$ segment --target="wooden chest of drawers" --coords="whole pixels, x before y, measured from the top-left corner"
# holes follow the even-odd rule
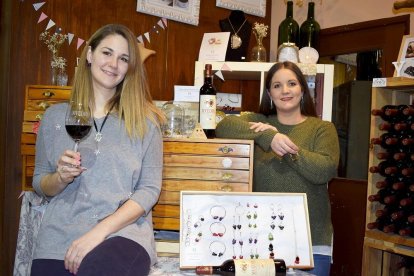
[[[184,190],[201,191],[227,191],[248,192],[252,192],[253,162],[253,141],[247,140],[238,140],[216,139],[203,140],[191,139],[164,139],[164,161],[162,190],[158,203],[154,208],[153,213],[154,228],[166,230],[179,230],[180,202],[180,191]]]
[[[71,87],[67,86],[55,86],[33,85],[27,85],[25,93],[25,104],[21,140],[21,150],[23,166],[22,169],[22,190],[32,190],[32,180],[34,168],[34,162],[36,135],[38,125],[45,110],[54,103],[65,101],[69,99],[71,91]]]

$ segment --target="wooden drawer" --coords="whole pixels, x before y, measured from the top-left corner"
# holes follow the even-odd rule
[[[26,85],[25,103],[25,107],[23,119],[21,142],[22,166],[22,190],[32,190],[32,180],[34,168],[35,143],[36,141],[36,130],[38,122],[41,121],[44,111],[50,106],[56,103],[66,101],[70,98],[71,87],[67,86],[55,86],[33,85]]]
[[[213,139],[204,140],[188,139],[164,139],[164,162],[162,190],[157,204],[154,208],[153,216],[155,229],[166,230],[179,230],[180,217],[180,195],[181,191],[219,191],[226,192],[230,191],[245,192],[252,192],[253,141],[243,140]]]

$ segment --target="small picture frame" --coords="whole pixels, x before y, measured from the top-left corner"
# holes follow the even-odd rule
[[[240,10],[245,12],[245,13],[257,16],[264,17],[266,16],[266,0],[216,0],[216,6],[232,10]]]
[[[189,24],[198,26],[199,20],[200,0],[137,0],[137,11],[156,16],[167,18],[171,20],[177,21]]]
[[[399,68],[399,72],[395,71],[394,76],[406,77],[410,78],[414,78],[414,36],[412,35],[404,35],[401,44],[397,62],[401,65],[396,68]]]
[[[283,259],[288,267],[305,269],[314,267],[306,193],[211,192],[207,191],[181,191],[180,198],[180,269],[192,269],[198,266],[217,266],[229,259],[265,259],[272,258]]]

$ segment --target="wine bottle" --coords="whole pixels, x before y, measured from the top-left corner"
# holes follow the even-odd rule
[[[311,1],[308,4],[308,11],[307,18],[302,24],[300,27],[300,48],[305,47],[311,47],[317,50],[319,49],[319,39],[320,27],[319,23],[314,18],[315,3]]]
[[[390,111],[387,110],[397,110],[397,107],[394,105],[386,105],[379,109],[373,109],[371,112],[372,115],[381,117],[384,121],[391,122],[396,122],[398,119],[394,112],[391,112],[395,114],[393,114],[392,115]],[[387,114],[391,114],[391,115],[387,115]]]
[[[199,121],[202,128],[208,139],[209,138],[215,138],[216,118],[216,90],[213,85],[213,81],[212,66],[211,64],[205,64],[205,78],[203,86],[200,88],[199,105]]]
[[[377,144],[381,146],[383,148],[387,150],[396,150],[396,149],[399,145],[399,141],[395,133],[391,133],[387,132],[388,133],[384,133],[378,138],[372,138],[371,140],[371,144]]]
[[[294,20],[293,15],[293,1],[289,0],[291,1],[287,1],[287,4],[286,17],[280,24],[278,30],[278,47],[284,43],[295,43],[296,46],[299,46],[299,39],[300,41],[299,32],[299,27],[298,23]]]
[[[196,266],[196,274],[201,275],[210,275],[214,274],[223,275],[235,275],[239,276],[246,275],[259,275],[263,276],[286,275],[286,266],[284,260],[280,259],[230,259],[225,261],[219,266]]]

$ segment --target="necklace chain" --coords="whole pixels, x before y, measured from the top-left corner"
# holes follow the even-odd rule
[[[102,137],[102,133],[101,133],[104,126],[108,118],[108,117],[112,110],[114,106],[114,104],[113,104],[105,116],[105,117],[101,126],[99,130],[98,129],[95,119],[93,119],[94,125],[95,131],[96,129],[95,141],[99,143],[101,141]]]
[[[230,18],[228,18],[228,20],[233,31],[236,36],[238,33],[244,25],[246,23],[247,19],[245,19],[243,23],[241,25],[237,31],[236,32],[230,20]]]

